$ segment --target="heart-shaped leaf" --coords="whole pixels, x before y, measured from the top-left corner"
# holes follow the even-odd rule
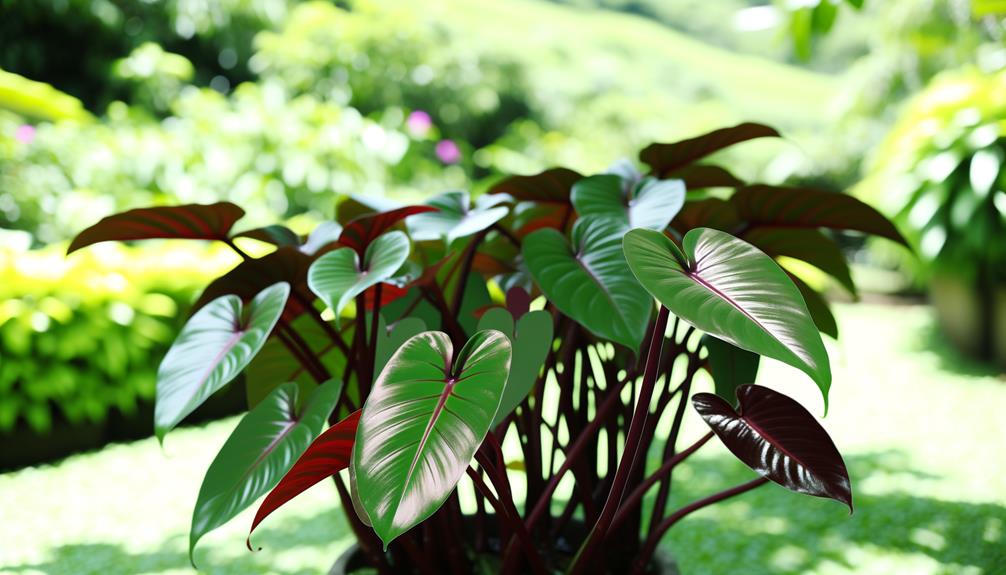
[[[198,540],[207,533],[227,522],[273,488],[321,432],[339,397],[342,385],[339,380],[331,380],[314,391],[303,410],[298,409],[298,387],[292,383],[284,384],[275,390],[261,403],[245,415],[230,436],[208,469],[200,489],[193,515],[189,541],[190,561]]]
[[[872,207],[849,195],[812,189],[779,187],[763,185],[757,185],[739,189],[729,201],[736,207],[739,217],[750,226],[784,227],[825,228],[856,231],[887,238],[907,246],[907,242],[890,221]]]
[[[304,243],[300,247],[301,252],[310,256],[316,256],[321,254],[325,248],[329,248],[337,242],[342,233],[342,226],[335,222],[327,221],[319,224],[309,235]]]
[[[573,187],[572,202],[580,216],[602,216],[615,218],[624,223],[627,228],[643,228],[663,230],[683,206],[685,198],[685,187],[681,180],[660,180],[653,178],[644,178],[626,190],[622,187],[623,180],[619,175],[605,174],[580,179]]]
[[[841,249],[835,241],[823,234],[820,230],[814,229],[754,228],[743,234],[743,239],[773,257],[785,256],[807,262],[835,278],[846,289],[855,296],[857,291],[849,266]]]
[[[311,258],[294,247],[280,247],[275,251],[262,257],[243,261],[231,270],[208,285],[198,299],[189,313],[193,314],[212,301],[226,295],[235,295],[245,302],[249,301],[264,289],[279,282],[286,282],[294,289],[305,285]],[[287,316],[290,320],[300,314],[303,308],[296,300],[291,300],[287,308]]]
[[[516,323],[516,330],[513,316],[507,309],[495,307],[486,311],[480,319],[477,330],[496,330],[502,332],[511,340],[512,358],[509,375],[500,405],[491,426],[496,427],[525,399],[535,383],[553,341],[553,324],[551,314],[542,310],[524,313]]]
[[[368,214],[357,217],[346,225],[339,238],[340,245],[351,248],[363,257],[370,244],[394,225],[405,218],[415,214],[438,211],[436,207],[429,206],[409,206],[375,214]]]
[[[484,195],[479,197],[473,206],[467,192],[455,191],[445,193],[430,199],[427,204],[439,211],[413,215],[408,218],[407,223],[413,239],[419,241],[446,239],[448,246],[456,239],[465,237],[479,232],[491,226],[509,213],[509,208],[498,204],[509,200],[508,196],[501,194]]]
[[[735,397],[736,390],[739,386],[753,383],[756,377],[760,361],[759,355],[737,347],[705,333],[701,339],[708,352],[709,369],[714,381],[715,393],[722,398],[730,400]]]
[[[754,123],[743,123],[736,126],[716,130],[700,136],[668,144],[652,144],[643,149],[640,154],[640,160],[651,167],[653,173],[659,177],[663,177],[713,153],[742,142],[762,137],[780,137],[779,133],[771,127]]]
[[[155,414],[155,433],[160,440],[185,417],[198,407],[211,395],[238,375],[261,349],[283,311],[290,289],[287,283],[278,283],[260,292],[243,312],[241,299],[230,294],[212,301],[193,315],[183,328],[160,365],[157,376]]]
[[[193,204],[135,209],[106,217],[78,234],[68,247],[67,254],[96,243],[107,241],[118,241],[152,239],[183,239],[226,240],[232,225],[244,215],[244,210],[228,201],[207,205]]]
[[[584,177],[576,171],[560,167],[549,169],[534,175],[526,176],[511,176],[494,185],[487,193],[494,194],[506,194],[519,201],[527,201],[553,203],[568,205],[573,184]]]
[[[744,349],[782,361],[806,372],[820,386],[826,405],[831,376],[828,356],[818,331],[797,288],[776,262],[753,246],[724,232],[705,228],[698,228],[686,233],[680,250],[667,236],[655,231],[638,229],[630,231],[624,238],[625,255],[632,271],[646,289],[675,315],[704,332]]]
[[[496,331],[476,332],[456,357],[450,338],[443,332],[425,332],[410,339],[396,352],[377,379],[360,418],[352,464],[358,486],[360,502],[385,547],[394,539],[434,513],[442,504],[457,484],[488,431],[500,403],[509,370],[511,351],[506,335]]]
[[[838,328],[836,320],[823,296],[794,274],[787,272],[790,278],[797,287],[804,299],[810,313],[819,331],[836,339],[838,338]]]
[[[522,252],[526,264],[534,280],[545,295],[560,311],[578,322],[599,337],[617,342],[635,351],[644,337],[647,323],[654,307],[651,298],[627,268],[621,245],[621,238],[625,231],[624,224],[611,217],[583,217],[577,221],[572,230],[572,245],[557,230],[547,229],[536,231],[524,240]]]
[[[322,433],[312,442],[260,504],[249,530],[247,545],[251,549],[250,536],[257,526],[271,513],[309,488],[349,466],[360,413],[359,409]]]
[[[380,320],[375,360],[374,373],[380,373],[393,355],[407,340],[427,330],[426,323],[421,318],[413,317],[407,317],[397,320],[389,330],[382,314]]]
[[[345,247],[325,254],[312,264],[308,273],[308,287],[331,308],[338,322],[341,312],[345,305],[368,288],[392,277],[408,258],[410,243],[404,232],[393,231],[380,236],[368,247],[362,260],[352,248]]]
[[[852,509],[851,483],[842,456],[827,433],[806,409],[789,397],[765,387],[754,385],[744,385],[737,388],[739,410],[735,411],[724,399],[710,393],[697,393],[693,398],[693,405],[717,436],[736,457],[761,475],[793,491],[837,500]]]

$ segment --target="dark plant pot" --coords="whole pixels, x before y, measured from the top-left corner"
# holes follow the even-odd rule
[[[347,550],[342,553],[329,571],[329,575],[350,575],[360,570],[371,568],[358,543],[353,543]],[[658,549],[653,558],[648,571],[649,575],[681,575],[676,563],[670,555]],[[577,534],[582,538],[588,531],[580,521],[571,521],[569,530],[572,534]],[[470,534],[475,532],[474,517],[466,516],[465,523],[471,528],[467,530]],[[576,552],[576,548],[558,551],[571,556]],[[626,557],[624,563],[627,568],[632,564],[634,557]]]
[[[935,273],[930,283],[930,295],[942,333],[953,346],[967,356],[986,361],[992,361],[1006,370],[1006,285],[996,285],[989,296],[983,298],[971,282],[959,275],[943,271]]]

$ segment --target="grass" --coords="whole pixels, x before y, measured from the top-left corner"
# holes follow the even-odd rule
[[[823,422],[845,455],[854,481],[856,512],[851,518],[840,504],[796,495],[772,484],[719,506],[697,512],[673,529],[663,545],[676,556],[685,573],[803,574],[994,574],[1006,572],[1006,460],[1001,455],[1006,422],[994,408],[1006,404],[1006,383],[992,373],[961,361],[944,349],[932,346],[932,329],[928,307],[840,306],[837,311],[844,339],[830,347],[835,375],[830,414]],[[192,506],[204,469],[237,421],[233,419],[171,433],[162,452],[153,439],[115,446],[53,465],[0,475],[0,572],[51,575],[192,573],[186,559],[186,535]],[[250,512],[205,539],[197,552],[197,562],[206,574],[270,573],[296,575],[322,572],[351,541],[332,489],[322,484],[262,524],[254,542],[265,549],[252,554],[243,547]],[[709,445],[676,473],[676,504],[753,477],[718,445]],[[819,415],[822,403],[816,388],[796,371],[772,362],[764,365],[759,381],[790,393]],[[694,437],[703,430],[694,424],[686,431]]]

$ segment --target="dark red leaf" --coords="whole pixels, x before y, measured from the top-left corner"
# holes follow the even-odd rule
[[[270,225],[263,227],[244,231],[235,235],[234,238],[245,237],[278,246],[301,246],[301,239],[297,234],[285,226],[279,225]]]
[[[361,412],[358,410],[331,427],[316,438],[262,502],[253,520],[246,543],[251,550],[250,535],[264,518],[283,505],[312,486],[344,469],[349,465],[358,422]]]
[[[720,150],[745,141],[765,137],[780,137],[779,133],[771,127],[754,123],[744,123],[736,126],[719,129],[697,137],[667,144],[652,144],[643,149],[640,154],[640,160],[650,166],[654,175],[662,177]]]
[[[260,258],[243,261],[229,272],[209,284],[194,305],[190,313],[194,313],[204,305],[222,295],[231,294],[237,295],[244,301],[249,301],[264,288],[279,282],[288,282],[292,289],[304,293],[308,269],[313,259],[293,247],[280,247],[275,251]],[[283,319],[289,320],[303,312],[303,307],[293,295],[288,301]]]
[[[528,201],[569,204],[571,189],[574,183],[584,177],[577,172],[566,168],[550,168],[538,174],[527,176],[511,176],[501,181],[492,187],[488,193],[493,194],[505,193],[520,201]]]
[[[687,201],[684,206],[671,223],[672,228],[682,234],[692,229],[700,227],[706,227],[728,232],[733,230],[739,226],[740,222],[734,206],[725,200],[717,198],[707,198],[702,200],[692,201]]]
[[[514,321],[518,321],[522,316],[529,312],[532,299],[526,290],[519,286],[514,286],[507,291],[506,296],[506,307]]]
[[[679,179],[684,180],[687,190],[691,190],[714,187],[739,187],[746,184],[727,170],[719,166],[696,164],[673,171],[661,177]]]
[[[692,399],[695,408],[729,450],[739,459],[761,475],[791,490],[815,496],[834,499],[845,504],[853,511],[851,484],[842,456],[827,433],[807,410],[791,398],[768,388],[755,385],[743,385],[737,388],[739,412],[723,399],[714,394],[698,393]]]
[[[405,296],[409,291],[409,287],[397,285],[393,283],[381,282],[381,306],[383,307]],[[365,309],[369,310],[373,309],[376,290],[376,286],[367,289],[364,293]]]
[[[135,209],[106,217],[78,234],[67,249],[67,254],[87,246],[100,242],[151,239],[181,239],[226,240],[232,225],[244,215],[244,210],[236,205],[228,202],[221,202],[207,205],[193,204]]]
[[[765,185],[755,185],[740,189],[730,198],[730,202],[736,207],[739,217],[753,228],[758,226],[800,228],[827,228],[855,231],[885,237],[908,247],[907,242],[890,221],[872,207],[849,195],[805,188],[778,187]]]
[[[801,229],[756,227],[745,232],[740,237],[774,258],[785,256],[806,262],[829,274],[841,283],[851,294],[856,295],[857,291],[849,266],[839,245],[832,239],[817,229]]]
[[[357,195],[341,198],[336,207],[336,221],[341,225],[346,225],[355,219],[364,215],[374,214],[397,209],[403,207],[401,203],[387,198]]]
[[[362,257],[370,243],[398,222],[409,216],[420,213],[438,211],[438,209],[430,206],[409,206],[388,211],[374,214],[362,215],[349,222],[343,230],[339,238],[340,245],[352,248]]]

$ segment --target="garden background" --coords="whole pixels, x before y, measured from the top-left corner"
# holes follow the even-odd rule
[[[247,208],[247,228],[280,220],[299,233],[334,215],[341,200],[417,201],[449,189],[485,190],[506,174],[529,174],[557,164],[594,174],[652,141],[670,141],[748,120],[774,125],[786,139],[747,143],[719,159],[745,180],[810,185],[859,196],[894,218],[916,248],[914,253],[840,234],[860,293],[852,294],[820,270],[792,261],[789,268],[834,299],[840,340],[828,342],[836,370],[831,413],[823,422],[847,457],[857,494],[856,514],[771,487],[687,518],[666,541],[686,573],[792,573],[1006,573],[1006,460],[1001,453],[1006,424],[995,408],[1006,403],[1006,200],[1002,130],[1006,125],[1006,5],[990,0],[809,1],[770,3],[748,0],[428,0],[309,1],[275,0],[0,0],[0,470],[0,573],[189,573],[184,538],[201,471],[234,426],[244,392],[238,381],[202,410],[163,450],[149,437],[156,368],[204,284],[239,261],[222,247],[167,241],[136,246],[102,245],[65,257],[69,238],[103,216],[135,206],[231,200]],[[243,539],[250,517],[208,536],[198,558],[207,573],[321,573],[352,540],[330,492],[320,485],[261,530],[262,552],[247,553]],[[744,477],[746,470],[720,448],[704,452],[681,471],[696,480],[673,497],[682,502]],[[821,403],[786,367],[768,361],[757,382],[787,391],[811,407]],[[243,245],[255,254],[270,248],[250,239]]]

